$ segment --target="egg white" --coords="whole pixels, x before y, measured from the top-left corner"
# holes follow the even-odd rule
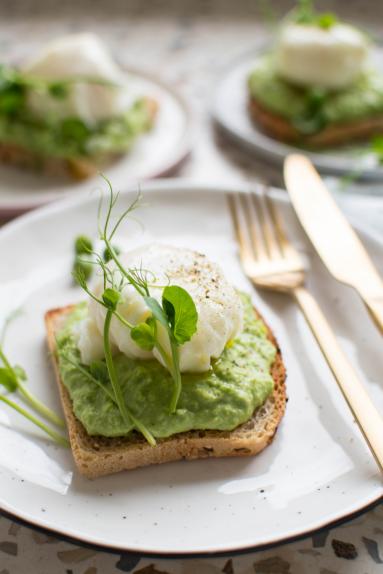
[[[180,366],[181,372],[204,372],[210,368],[211,360],[221,355],[227,343],[241,331],[243,322],[243,309],[239,295],[233,287],[226,279],[220,267],[208,260],[206,256],[190,250],[156,244],[151,244],[136,249],[120,257],[124,267],[149,270],[150,294],[160,302],[164,286],[168,284],[181,286],[192,296],[198,312],[197,330],[190,340],[179,348]],[[83,362],[88,363],[102,355],[100,344],[105,318],[105,309],[92,299],[88,302],[89,316],[80,327],[78,344]],[[162,358],[156,348],[151,352],[142,350],[131,338],[129,329],[114,317],[111,322],[110,337],[114,347],[129,357],[144,359],[155,358],[163,364]],[[146,320],[151,314],[143,299],[132,286],[128,285],[124,288],[117,311],[130,323],[134,325]],[[163,326],[158,325],[158,338],[163,348],[170,354],[170,346],[167,332]],[[103,286],[100,278],[94,289],[97,295],[102,294]]]
[[[62,119],[68,117],[78,117],[89,124],[120,114],[126,109],[129,102],[129,96],[126,86],[126,78],[122,72],[113,60],[101,40],[95,35],[88,33],[83,33],[63,37],[51,43],[42,49],[41,53],[25,64],[23,71],[27,75],[48,80],[61,80],[87,77],[111,84],[105,85],[94,83],[80,83],[73,84],[67,97],[63,98],[55,98],[46,93],[34,91],[28,95],[28,106],[36,114],[51,114]]]
[[[353,27],[345,24],[335,24],[327,29],[312,25],[302,25],[289,23],[283,27],[278,38],[275,51],[275,60],[278,73],[287,80],[300,85],[336,89],[345,88],[354,82],[365,68],[368,54],[368,43],[366,38],[360,31]]]

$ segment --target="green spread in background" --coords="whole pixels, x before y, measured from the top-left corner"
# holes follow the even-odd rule
[[[250,419],[255,409],[262,405],[273,389],[273,380],[269,371],[276,354],[275,346],[268,340],[266,328],[263,322],[255,317],[250,298],[242,294],[245,313],[244,330],[224,351],[208,372],[194,374],[182,373],[182,391],[176,412],[169,415],[169,405],[174,382],[168,372],[157,360],[134,360],[120,353],[115,356],[116,369],[127,404],[133,415],[141,421],[156,438],[167,437],[176,433],[197,429],[231,430]],[[71,397],[75,414],[90,435],[101,435],[111,437],[128,435],[132,428],[125,424],[117,407],[104,391],[65,359],[66,353],[80,363],[73,326],[87,314],[87,306],[81,303],[69,317],[57,340],[61,378]],[[111,389],[110,381],[103,382]]]
[[[117,154],[126,152],[139,134],[150,129],[152,121],[148,108],[144,99],[137,100],[123,115],[100,121],[95,126],[90,126],[78,118],[55,119],[54,117],[38,118],[23,107],[11,113],[3,111],[1,104],[1,87],[0,90],[0,141],[3,143],[16,145],[28,150],[37,156],[44,157],[55,157],[64,159],[94,157],[101,157],[107,154]]]
[[[383,113],[383,75],[373,71],[366,72],[352,85],[345,89],[333,91],[317,90],[305,88],[294,85],[279,77],[274,67],[272,57],[266,56],[258,61],[248,80],[250,94],[266,109],[287,119],[302,133],[315,133],[328,124],[337,123],[345,123],[370,117]]]

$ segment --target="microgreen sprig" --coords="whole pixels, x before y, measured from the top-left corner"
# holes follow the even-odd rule
[[[43,417],[60,428],[65,428],[65,422],[55,413],[30,393],[26,388],[24,384],[27,378],[24,369],[17,365],[12,366],[4,353],[3,349],[0,346],[0,361],[2,366],[0,368],[0,386],[3,386],[8,393],[18,393],[27,404]],[[65,446],[69,446],[67,439],[47,425],[7,396],[0,394],[0,401],[12,408],[46,433],[58,444]]]
[[[12,408],[42,430],[56,442],[59,446],[69,447],[69,443],[67,439],[59,433],[53,429],[49,427],[32,414],[12,400],[5,396],[0,394],[0,401],[6,404]]]
[[[335,14],[331,13],[318,13],[315,11],[314,4],[313,0],[298,0],[297,6],[293,12],[293,19],[296,23],[301,24],[305,24],[317,26],[325,30],[329,29],[337,23],[337,18]]]
[[[115,282],[114,274],[104,263],[101,257],[98,255],[98,262],[103,272],[104,282],[104,291],[101,297],[98,297],[91,292],[87,284],[85,274],[81,268],[74,272],[74,277],[77,282],[91,298],[106,309],[106,313],[103,332],[103,340],[105,360],[109,377],[113,390],[113,400],[116,404],[125,423],[129,426],[133,424],[136,429],[141,432],[148,442],[153,446],[157,443],[148,428],[135,417],[128,408],[120,386],[115,368],[111,346],[110,337],[110,327],[113,316],[116,316],[127,328],[131,329],[134,327],[128,322],[118,313],[117,308],[124,282],[121,279],[119,283]],[[109,394],[109,393],[103,386],[103,390]],[[91,375],[87,372],[88,379]],[[108,283],[112,287],[106,287]]]
[[[0,359],[3,365],[0,369],[0,385],[4,386],[8,392],[14,392],[18,391],[23,398],[35,411],[54,424],[62,428],[65,428],[65,422],[55,413],[30,393],[25,386],[24,383],[27,379],[25,371],[19,365],[12,366],[6,357],[1,347],[0,348]]]
[[[104,325],[103,339],[104,343],[105,359],[110,379],[119,409],[126,423],[129,424],[131,420],[134,425],[143,435],[150,444],[154,446],[156,442],[153,436],[150,432],[139,420],[135,418],[127,407],[118,379],[113,359],[110,341],[110,326],[113,313],[116,309],[119,298],[119,295],[117,291],[108,288],[103,295],[103,300],[107,309]]]
[[[101,225],[102,202],[100,202],[99,215],[99,228],[100,238],[104,243],[109,252],[114,263],[128,283],[133,286],[142,297],[147,306],[151,310],[154,321],[150,325],[147,321],[136,326],[134,332],[134,341],[145,349],[149,347],[149,336],[153,337],[151,342],[160,354],[174,381],[174,389],[170,406],[170,413],[175,412],[181,391],[181,377],[179,357],[179,346],[190,340],[197,328],[198,314],[193,300],[184,288],[175,285],[164,287],[161,305],[150,293],[148,274],[136,269],[126,269],[122,264],[111,242],[120,225],[139,205],[142,197],[140,193],[129,207],[123,212],[114,225],[111,222],[112,213],[120,194],[114,192],[110,181],[103,175],[109,189],[109,198],[104,225]],[[158,331],[156,321],[166,329],[170,347],[171,355],[169,356],[159,341],[157,335]]]
[[[114,192],[109,180],[103,176],[109,188],[109,198],[103,222],[103,202],[101,197],[98,214],[99,239],[104,243],[104,253],[108,254],[107,259],[92,251],[94,262],[102,271],[104,292],[99,296],[92,292],[87,285],[87,277],[81,268],[75,269],[74,276],[77,282],[89,296],[106,310],[103,333],[103,339],[105,360],[110,382],[112,386],[114,399],[124,420],[132,423],[146,438],[150,444],[155,444],[154,438],[146,427],[134,417],[128,408],[119,383],[114,363],[110,340],[110,329],[113,316],[117,318],[130,332],[131,337],[138,346],[146,351],[157,350],[164,364],[173,378],[174,386],[170,404],[170,413],[175,412],[182,388],[179,350],[180,346],[189,341],[197,330],[198,314],[193,299],[184,288],[174,285],[166,285],[163,289],[160,303],[151,293],[151,288],[154,284],[158,288],[155,277],[151,271],[141,268],[125,268],[119,257],[119,252],[113,244],[113,239],[122,222],[137,208],[141,201],[141,193],[116,220],[112,222],[112,214],[120,194]],[[128,285],[132,286],[143,299],[151,314],[144,322],[134,325],[128,322],[119,312],[118,307],[123,289]],[[159,334],[160,327],[164,328],[168,338],[168,350],[161,344]],[[106,265],[105,259],[112,261],[114,265]]]

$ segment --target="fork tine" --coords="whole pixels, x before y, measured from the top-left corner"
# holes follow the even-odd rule
[[[280,214],[270,196],[270,188],[267,186],[265,186],[264,193],[267,206],[270,216],[271,220],[273,224],[280,248],[281,252],[287,257],[296,257],[298,256],[297,252],[288,239],[285,233]]]
[[[260,195],[252,194],[252,199],[255,210],[257,212],[259,221],[267,251],[268,257],[271,259],[275,259],[281,256],[282,253],[274,229],[273,223],[266,203],[264,186],[262,189]]]
[[[244,231],[243,225],[241,225],[240,216],[239,199],[238,194],[228,193],[227,195],[227,199],[232,220],[235,232],[240,249],[240,256],[244,264],[246,259],[254,259],[254,254],[250,240],[248,236]]]
[[[268,257],[267,251],[265,245],[259,218],[257,212],[251,199],[251,194],[240,194],[240,198],[242,205],[244,217],[251,240],[255,258],[260,261],[267,259]]]

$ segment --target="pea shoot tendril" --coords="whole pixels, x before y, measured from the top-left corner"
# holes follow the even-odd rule
[[[0,401],[19,413],[50,436],[56,443],[67,448],[69,444],[66,438],[38,418],[15,401],[9,398],[10,393],[19,395],[24,402],[42,417],[60,428],[65,428],[65,422],[54,412],[39,400],[26,388],[25,383],[27,377],[25,371],[18,365],[12,366],[10,362],[7,358],[1,346],[0,347],[0,384],[8,394],[0,394]]]

